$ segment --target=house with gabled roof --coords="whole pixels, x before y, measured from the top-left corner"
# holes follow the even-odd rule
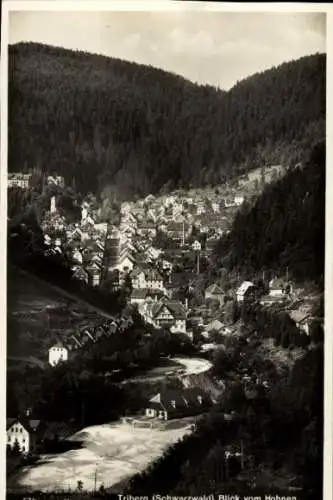
[[[133,289],[155,289],[164,290],[164,285],[163,278],[157,269],[149,267],[139,267],[134,269],[131,275]]]
[[[157,230],[155,222],[149,221],[142,221],[137,227],[136,231],[139,236],[148,236],[153,238],[157,235]]]
[[[147,321],[152,323],[158,328],[169,328],[172,333],[177,332],[186,333],[186,325],[187,313],[182,303],[178,301],[166,300],[161,300],[160,302],[155,302],[149,310],[149,315]]]
[[[225,208],[234,207],[236,206],[235,200],[233,196],[226,196],[224,199],[224,204]]]
[[[155,418],[163,420],[168,420],[174,418],[180,418],[201,413],[208,410],[213,404],[213,401],[210,395],[201,389],[193,388],[183,389],[185,388],[178,389],[164,388],[149,400],[145,410],[145,415],[150,418]]]
[[[90,285],[94,287],[100,285],[102,268],[100,264],[96,262],[91,262],[90,264],[85,267],[85,269],[87,272],[89,276],[89,281]]]
[[[151,259],[151,260],[155,260],[158,259],[158,258],[162,252],[163,251],[152,246],[149,246],[146,250],[147,257]]]
[[[60,342],[59,342],[55,344],[49,349],[49,364],[54,367],[55,366],[60,362],[64,362],[68,360],[68,349]]]
[[[211,284],[205,291],[205,300],[215,300],[219,302],[221,304],[223,304],[225,294],[224,293],[221,287],[220,287],[216,284]]]
[[[78,248],[74,248],[72,253],[72,257],[73,261],[78,263],[81,264],[83,263],[83,257],[82,253]]]
[[[201,243],[197,240],[195,240],[192,245],[192,249],[197,252],[200,252],[202,248],[202,247]]]
[[[283,280],[283,279],[275,277],[269,283],[269,295],[275,297],[282,297],[288,295],[292,292],[292,287],[290,283]]]
[[[37,450],[40,438],[41,421],[38,419],[32,419],[27,411],[28,414],[21,417],[11,418],[7,418],[6,425],[7,444],[12,450],[17,444],[22,454],[27,454]]]
[[[131,272],[133,269],[136,263],[136,259],[135,258],[130,252],[127,252],[120,256],[116,267],[121,273],[127,272]]]
[[[89,275],[87,271],[81,266],[83,265],[77,265],[72,267],[73,275],[72,273],[72,278],[77,280],[83,283],[88,284],[89,280]]]
[[[237,302],[244,302],[247,300],[253,299],[254,298],[255,290],[255,286],[252,282],[248,281],[244,281],[238,289],[237,288],[236,294]]]
[[[246,196],[238,194],[240,195],[235,195],[234,200],[234,202],[236,206],[240,206],[244,203],[245,199],[245,197]]]
[[[212,321],[207,325],[206,325],[205,329],[208,333],[215,332],[221,333],[224,329],[224,327],[223,323],[216,319]]]
[[[139,289],[141,288],[136,288],[138,289],[133,289],[131,295],[130,300],[131,304],[136,304],[141,305],[150,300],[150,299],[155,302],[163,298],[164,294],[162,290],[151,289],[145,288]]]
[[[311,314],[307,311],[298,310],[294,310],[289,312],[289,315],[294,322],[295,322],[296,326],[299,330],[307,335],[310,335],[311,320],[312,320]]]

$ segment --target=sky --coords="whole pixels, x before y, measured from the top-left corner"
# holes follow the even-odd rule
[[[149,12],[117,11],[110,12],[26,11],[10,12],[9,25],[9,44],[24,41],[37,42],[111,56],[144,64],[149,64],[181,75],[197,83],[213,85],[228,90],[238,81],[252,74],[275,66],[287,61],[318,52],[326,52],[326,14],[316,13],[262,13],[191,11],[187,9],[182,11]]]

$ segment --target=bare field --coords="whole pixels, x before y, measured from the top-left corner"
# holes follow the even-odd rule
[[[33,360],[43,362],[47,361],[47,353],[50,346],[59,338],[64,338],[80,329],[104,321],[103,316],[96,312],[88,309],[85,305],[65,297],[37,279],[31,277],[15,268],[9,267],[7,283],[7,348],[8,360],[25,361],[31,364]]]
[[[39,464],[23,469],[19,475],[9,478],[8,486],[11,490],[11,485],[24,490],[54,491],[76,489],[78,481],[82,481],[84,490],[91,491],[95,488],[95,475],[97,489],[103,484],[106,489],[129,478],[135,474],[144,470],[172,444],[178,441],[186,434],[191,433],[191,420],[183,419],[168,425],[151,428],[133,427],[125,422],[120,422],[89,427],[72,436],[71,440],[82,442],[82,449],[72,450],[59,455],[45,455]]]

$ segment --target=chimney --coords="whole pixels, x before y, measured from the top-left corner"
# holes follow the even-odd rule
[[[27,417],[31,416],[31,408],[27,408],[29,409],[26,409],[25,414]]]

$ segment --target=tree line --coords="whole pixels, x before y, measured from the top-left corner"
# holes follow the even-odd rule
[[[179,76],[148,66],[140,65],[116,59],[32,43],[21,43],[9,47],[9,171],[17,171],[39,168],[48,173],[57,172],[65,177],[67,184],[84,193],[112,189],[124,198],[182,187],[222,184],[227,180],[256,167],[268,164],[293,164],[298,162],[313,143],[325,137],[326,56],[322,54],[304,57],[250,77],[239,83],[227,92],[205,85],[196,85]]]
[[[133,477],[126,491],[131,494],[146,495],[158,491],[162,494],[199,495],[209,491],[216,494],[221,491],[232,494],[263,495],[272,489],[272,485],[267,479],[260,482],[261,473],[265,473],[280,478],[280,486],[273,486],[278,495],[292,494],[287,485],[286,477],[292,475],[299,500],[322,499],[322,466],[323,370],[323,347],[320,343],[314,349],[307,351],[304,357],[296,361],[292,369],[278,376],[274,366],[263,359],[257,364],[258,374],[270,377],[271,384],[269,389],[259,388],[254,398],[250,396],[240,377],[235,376],[239,367],[237,363],[229,366],[229,380],[222,398],[211,412],[197,423],[195,432],[175,444],[146,471]],[[240,349],[245,355],[243,359],[244,367],[253,359],[257,346],[253,340],[250,344],[235,345],[236,351]],[[220,366],[224,377],[226,372],[225,366]],[[228,451],[236,452],[227,458]],[[231,411],[233,418],[226,418]]]

